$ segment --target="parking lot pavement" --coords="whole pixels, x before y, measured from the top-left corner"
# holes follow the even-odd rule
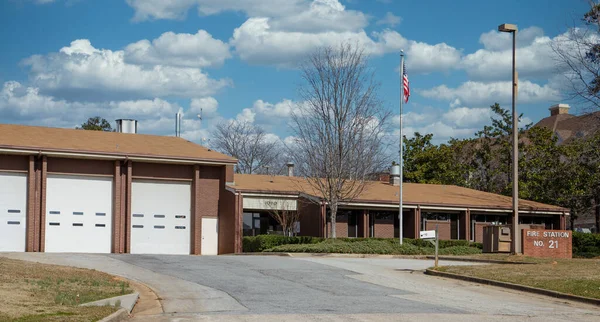
[[[544,297],[459,281],[427,276],[418,271],[433,265],[431,261],[406,259],[340,258],[300,258],[261,256],[222,256],[104,255],[18,253],[10,257],[74,266],[93,268],[140,281],[152,287],[159,294],[165,313],[160,315],[135,317],[140,321],[228,321],[235,320],[252,321],[265,320],[312,321],[383,320],[436,319],[461,321],[498,320],[540,320],[549,321],[580,320],[599,321],[600,313],[595,307],[555,300]],[[445,264],[466,264],[458,262]]]

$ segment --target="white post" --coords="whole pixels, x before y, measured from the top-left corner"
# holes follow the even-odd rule
[[[399,154],[400,166],[399,199],[399,242],[401,246],[403,243],[403,116],[404,90],[403,80],[404,76],[404,53],[405,52],[401,51],[400,70],[400,131]]]
[[[436,224],[435,231],[435,265],[434,265],[437,269],[438,265],[438,257],[439,241],[438,228],[438,224]]]

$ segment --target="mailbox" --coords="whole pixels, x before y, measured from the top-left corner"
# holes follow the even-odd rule
[[[483,228],[483,253],[489,253],[510,252],[511,250],[512,237],[511,236],[511,226],[494,225],[490,225]]]

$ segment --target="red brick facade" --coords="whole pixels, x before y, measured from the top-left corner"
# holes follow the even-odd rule
[[[438,227],[439,240],[450,240],[451,238],[451,224],[449,221],[445,221],[427,220],[425,230],[435,230],[436,228],[436,224]]]
[[[523,255],[535,257],[568,258],[572,258],[572,231],[560,230],[544,230],[522,229],[522,249]]]

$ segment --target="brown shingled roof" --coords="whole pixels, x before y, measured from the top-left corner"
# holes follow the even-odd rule
[[[556,115],[545,118],[539,121],[535,126],[540,126],[548,128],[559,135],[562,143],[578,137],[584,137],[596,133],[600,128],[600,111],[598,112],[590,113],[577,116],[566,114]]]
[[[0,124],[0,148],[9,149],[39,150],[50,152],[63,152],[87,154],[94,154],[154,158],[165,158],[179,160],[232,163],[237,163],[236,159],[209,149],[178,137],[94,131],[4,124]]]
[[[488,209],[512,209],[512,198],[506,196],[450,185],[403,183],[404,203],[408,205],[437,206]],[[316,196],[320,196],[310,186],[305,179],[298,177],[237,174],[234,177],[235,184],[228,185],[238,191],[244,192],[267,193],[296,194],[301,192]],[[361,195],[352,202],[398,204],[399,187],[378,181],[370,181]],[[568,209],[521,199],[519,208],[523,210],[542,211],[568,212]]]

